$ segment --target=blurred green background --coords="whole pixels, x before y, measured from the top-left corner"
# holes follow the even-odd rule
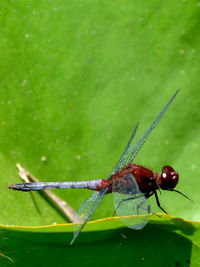
[[[200,126],[199,54],[200,42],[199,28],[200,4],[196,1],[77,1],[20,1],[1,1],[0,6],[0,174],[1,191],[0,198],[1,207],[0,224],[23,225],[41,225],[66,222],[62,216],[37,192],[32,193],[40,208],[40,213],[34,205],[30,193],[14,192],[7,189],[7,185],[20,182],[15,164],[20,163],[42,181],[64,181],[106,178],[117,162],[138,120],[140,125],[137,137],[142,134],[179,87],[181,90],[174,102],[152,134],[134,162],[140,164],[159,172],[163,165],[170,164],[179,172],[180,178],[178,189],[194,200],[194,204],[173,192],[162,192],[160,199],[161,204],[170,214],[193,220],[200,220],[199,168],[200,160],[199,154]],[[75,209],[93,193],[86,190],[70,190],[53,191],[65,200]],[[93,218],[102,218],[113,214],[112,196],[107,196],[102,205],[98,209]],[[151,202],[154,211],[158,211],[153,198]]]

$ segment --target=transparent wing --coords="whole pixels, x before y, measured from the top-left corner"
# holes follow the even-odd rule
[[[138,122],[136,126],[137,127],[135,127],[130,139],[129,140],[129,141],[120,159],[114,170],[112,172],[110,176],[114,174],[116,172],[120,170],[122,168],[119,166],[122,166],[127,154],[129,150],[129,148],[136,133],[138,128],[139,122]]]
[[[150,210],[150,206],[147,200],[144,195],[140,191],[137,183],[133,175],[132,174],[128,174],[114,182],[112,188],[113,200],[115,208],[115,211],[120,218],[123,222],[124,224],[130,228],[138,230],[143,228],[146,224],[148,222]],[[139,215],[137,216],[130,216],[132,215]],[[140,216],[143,215],[145,216]]]
[[[72,245],[85,225],[90,219],[93,214],[97,208],[107,192],[109,191],[110,187],[111,186],[109,186],[98,192],[93,193],[93,194],[91,197],[81,204],[79,209],[76,214],[76,222],[78,223],[73,223],[74,235],[74,236],[70,244]]]
[[[137,155],[149,136],[152,131],[156,126],[170,105],[173,101],[177,94],[178,94],[179,90],[177,90],[173,97],[170,100],[163,109],[151,125],[145,132],[135,143],[131,144],[137,130],[138,126],[138,123],[136,126],[126,148],[119,161],[119,162],[111,174],[112,175],[117,171],[118,171],[124,168],[127,164],[131,163],[136,156]]]

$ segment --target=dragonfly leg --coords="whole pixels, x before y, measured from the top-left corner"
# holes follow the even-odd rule
[[[156,191],[154,191],[155,196],[158,207],[166,214],[169,214],[161,207],[158,196]]]
[[[145,194],[145,198],[139,203],[138,202],[137,209],[137,214],[139,214],[139,209],[146,200],[147,199],[153,195],[154,193],[153,192],[149,194]],[[149,206],[148,204],[149,210],[148,209],[149,213],[151,212],[150,208],[150,204]],[[142,207],[143,209],[145,208],[143,207]]]
[[[114,213],[113,213],[112,217],[115,216],[117,210],[122,203],[127,201],[139,198],[144,196],[145,195],[141,194],[140,195],[132,197],[131,197],[124,199],[123,199],[120,201],[115,209]]]

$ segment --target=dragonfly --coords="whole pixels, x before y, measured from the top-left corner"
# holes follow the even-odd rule
[[[139,123],[135,127],[128,143],[118,163],[110,174],[107,179],[101,179],[85,181],[49,182],[40,182],[20,183],[8,186],[9,189],[17,190],[26,192],[28,191],[35,190],[71,188],[81,188],[93,190],[95,191],[91,197],[81,204],[79,209],[76,214],[76,223],[73,223],[74,231],[74,236],[70,244],[72,245],[86,224],[90,219],[97,208],[107,194],[112,193],[115,210],[114,214],[116,213],[127,227],[134,229],[139,230],[145,226],[148,221],[151,210],[148,200],[150,197],[154,195],[158,206],[166,215],[168,213],[161,207],[157,192],[159,190],[166,190],[176,192],[189,199],[186,195],[179,191],[174,189],[178,183],[179,177],[178,173],[172,167],[167,165],[163,167],[161,173],[155,173],[151,170],[139,165],[132,163],[151,133],[165,113],[177,95],[180,89],[179,88],[173,96],[165,106],[150,126],[138,139],[134,144],[133,140],[137,131]]]

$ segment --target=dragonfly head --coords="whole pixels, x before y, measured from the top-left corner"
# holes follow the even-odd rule
[[[174,189],[178,182],[179,178],[179,176],[177,172],[170,166],[164,166],[162,169],[162,173],[158,177],[157,183],[160,188],[164,190],[170,190]]]

